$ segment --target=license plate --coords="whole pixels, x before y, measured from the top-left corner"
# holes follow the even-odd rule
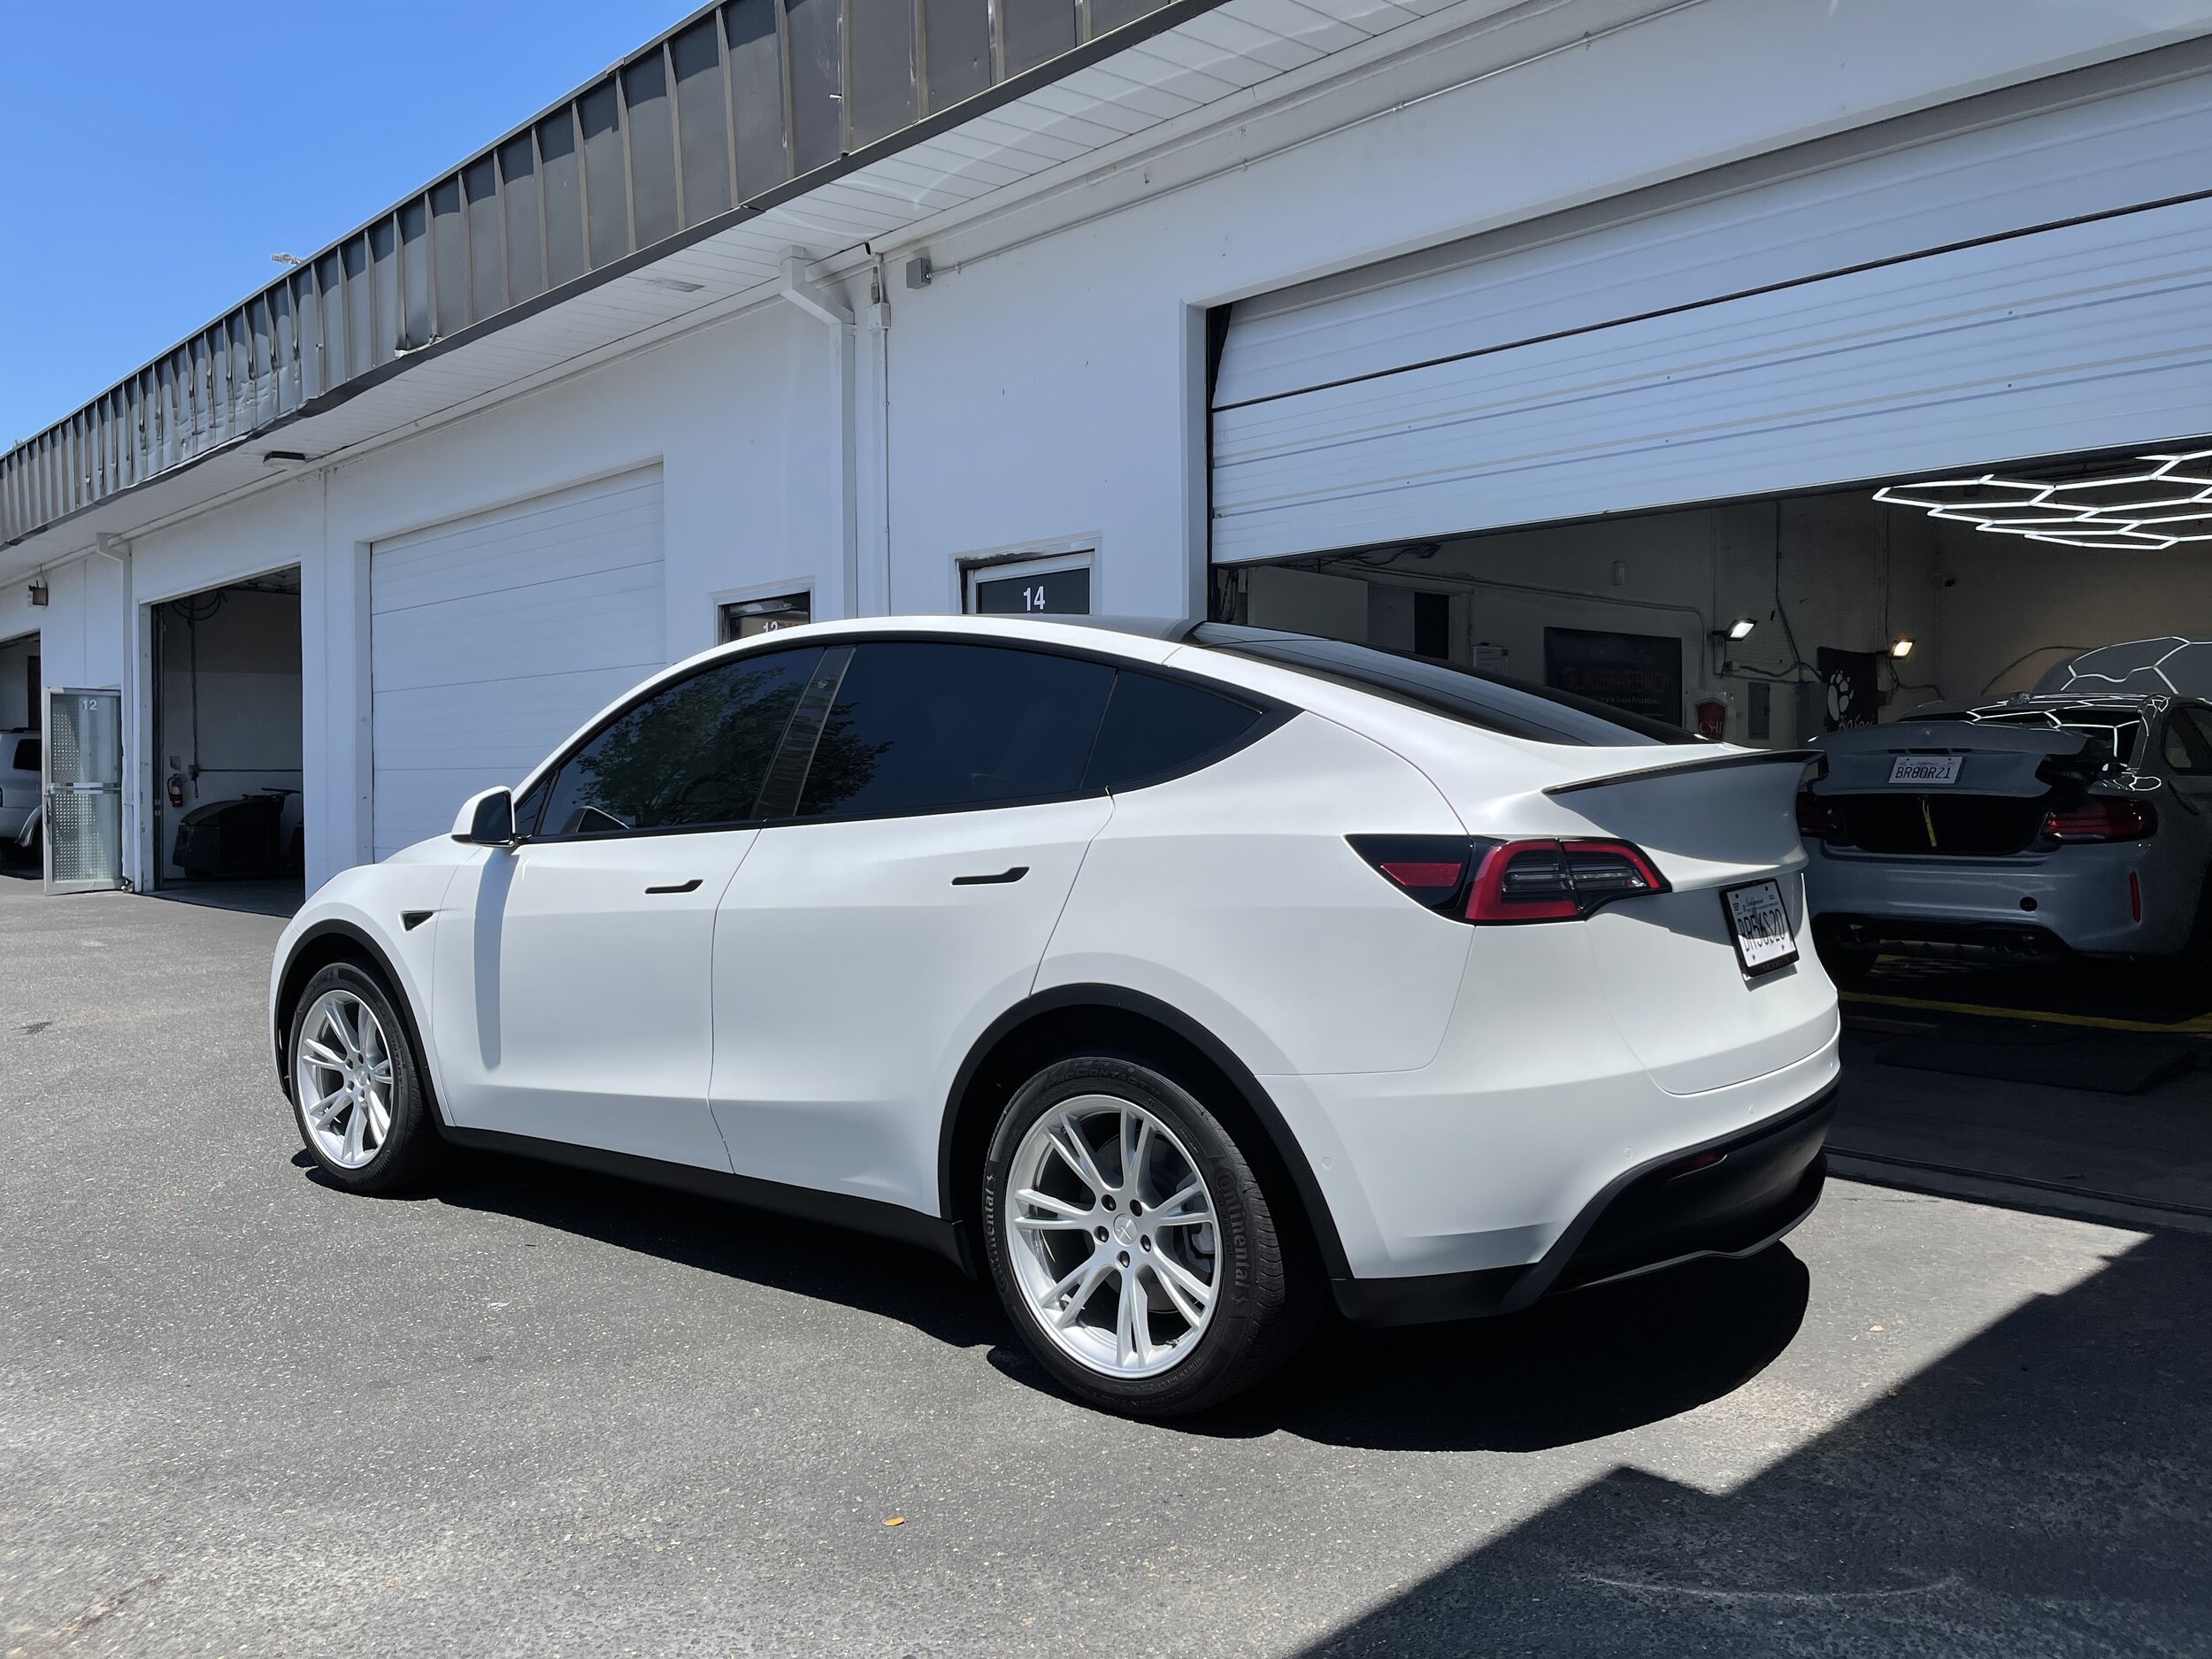
[[[1958,781],[1962,759],[1960,756],[1908,756],[1894,757],[1888,781],[1893,785],[1947,785]]]
[[[1779,881],[1770,879],[1723,890],[1722,897],[1734,945],[1745,974],[1754,976],[1778,969],[1799,959]]]

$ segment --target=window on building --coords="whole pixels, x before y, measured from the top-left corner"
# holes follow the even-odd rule
[[[868,816],[927,812],[1078,794],[1115,673],[1103,663],[1021,649],[955,644],[885,642],[858,645],[824,722],[797,810],[800,817]]]
[[[810,592],[799,591],[778,595],[723,603],[718,608],[720,641],[725,643],[754,637],[804,623],[810,619]]]
[[[1089,615],[1092,608],[1092,556],[1088,551],[1001,562],[971,567],[966,573],[966,608],[972,615]]]

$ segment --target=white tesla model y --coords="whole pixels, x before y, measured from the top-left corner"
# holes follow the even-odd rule
[[[1231,626],[934,618],[808,625],[711,651],[669,669],[606,710],[518,785],[474,796],[449,835],[336,876],[284,932],[270,986],[274,1057],[308,1151],[339,1186],[373,1193],[425,1177],[446,1143],[501,1148],[698,1189],[933,1247],[993,1280],[1024,1340],[1076,1394],[1132,1413],[1194,1410],[1250,1384],[1290,1353],[1325,1298],[1356,1323],[1477,1316],[1694,1256],[1763,1249],[1816,1204],[1837,1065],[1837,999],[1803,938],[1802,852],[1793,806],[1807,757],[1709,745],[1583,700],[1355,645]]]

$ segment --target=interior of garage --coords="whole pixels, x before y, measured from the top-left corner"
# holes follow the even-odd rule
[[[2163,636],[2212,638],[2212,475],[2204,442],[2136,453],[2049,457],[1952,478],[1902,478],[1834,489],[1342,550],[1217,570],[1217,617],[1357,641],[1583,695],[1730,741],[1763,748],[1834,745],[1846,727],[1913,721],[1916,710],[1991,710],[2093,648]],[[1985,933],[1859,949],[1824,934],[1822,952],[1844,990],[1848,1087],[1834,1143],[1901,1179],[1995,1176],[2024,1189],[2212,1212],[2212,933],[2200,821],[2212,804],[2182,777],[2146,782],[2147,822],[2191,841],[2181,875],[2142,886],[2137,902],[2187,906],[2166,943],[2186,938],[2177,954],[2094,956],[2049,948],[2025,915],[2018,939]],[[1949,803],[1932,787],[1914,796],[1913,835],[1947,848]],[[2088,694],[2067,720],[2101,719]],[[2001,872],[1975,849],[1962,842],[1961,858]],[[2059,847],[2042,864],[2057,869],[2077,849]],[[2156,855],[2155,827],[2136,847]]]
[[[31,818],[38,790],[35,741],[26,745],[25,737],[35,739],[40,726],[41,636],[34,632],[0,641],[0,772],[12,774],[0,780],[0,875],[27,877],[38,874],[37,830]]]
[[[153,822],[156,889],[173,897],[288,914],[303,898],[302,657],[299,572],[296,567],[171,599],[152,607],[154,806]]]

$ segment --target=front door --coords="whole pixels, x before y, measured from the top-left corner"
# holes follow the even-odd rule
[[[730,1165],[707,1104],[712,1038],[712,949],[718,903],[756,841],[760,787],[818,649],[796,649],[726,661],[649,694],[603,724],[526,793],[518,808],[518,846],[485,850],[457,879],[439,916],[434,1025],[447,1111],[457,1124],[725,1170]]]
[[[120,693],[114,690],[51,687],[46,693],[43,755],[42,803],[45,890],[51,894],[115,888],[122,885]]]
[[[794,729],[806,764],[788,821],[769,821],[723,902],[715,942],[714,1111],[739,1173],[937,1211],[937,1142],[947,1090],[969,1047],[995,1017],[1026,995],[1087,848],[1113,810],[1102,790],[1085,793],[1084,772],[1114,674],[1103,663],[1025,649],[938,641],[871,641],[830,650]]]

